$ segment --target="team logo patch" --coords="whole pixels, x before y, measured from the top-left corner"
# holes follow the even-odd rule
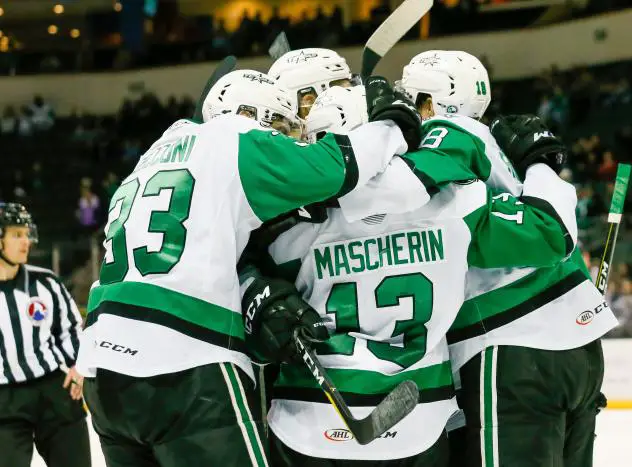
[[[27,306],[27,315],[33,326],[41,326],[47,319],[49,315],[49,310],[45,303],[39,298],[35,297],[30,300]]]
[[[296,64],[302,62],[306,62],[313,58],[319,57],[317,53],[305,53],[305,51],[301,51],[300,53],[292,56],[287,57],[286,62],[288,63],[292,63]]]
[[[447,113],[450,114],[455,114],[458,112],[458,108],[457,107],[453,105],[449,105],[446,110]]]
[[[583,312],[576,318],[576,323],[579,325],[586,325],[592,322],[594,318],[595,314],[594,315],[593,311],[588,310]]]
[[[247,74],[243,74],[243,78],[248,79],[254,82],[264,83],[272,85],[274,85],[274,82],[267,78],[262,74],[258,74],[246,73]]]
[[[336,442],[344,442],[349,441],[354,439],[353,434],[349,430],[345,429],[329,429],[324,432],[325,438],[331,441]]]

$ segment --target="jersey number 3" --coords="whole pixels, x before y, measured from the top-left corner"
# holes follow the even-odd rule
[[[412,303],[412,318],[403,320],[397,320],[389,340],[400,343],[394,346],[390,342],[367,341],[367,349],[379,359],[393,362],[405,368],[420,360],[426,352],[427,331],[425,324],[431,319],[433,304],[433,283],[422,273],[411,273],[385,277],[374,290],[376,310],[369,313],[388,313],[388,308],[400,305],[400,300],[409,297]],[[326,304],[326,312],[336,316],[336,334],[323,345],[318,347],[318,353],[324,355],[333,353],[341,355],[353,355],[356,339],[347,333],[362,333],[359,316],[357,283],[353,282],[336,283],[332,288]]]
[[[102,285],[123,281],[129,270],[128,248],[126,230],[126,223],[135,205],[145,199],[162,195],[163,190],[169,190],[169,203],[166,210],[153,210],[150,215],[146,232],[163,234],[162,243],[158,251],[149,251],[148,246],[140,246],[133,249],[132,253],[135,266],[141,275],[168,273],[179,261],[184,250],[187,232],[183,223],[188,219],[195,181],[188,169],[158,171],[147,181],[140,197],[135,199],[141,185],[137,177],[120,186],[111,200],[105,239],[106,255],[100,271],[100,281]]]

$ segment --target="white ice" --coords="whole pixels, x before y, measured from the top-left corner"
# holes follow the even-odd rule
[[[632,463],[632,456],[629,443],[632,443],[632,410],[606,410],[598,416],[595,452],[594,467],[630,467]],[[90,429],[92,456],[92,467],[105,467],[105,463],[101,452],[97,435]],[[44,463],[36,452],[31,467],[45,467]]]

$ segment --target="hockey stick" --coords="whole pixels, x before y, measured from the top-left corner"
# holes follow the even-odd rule
[[[622,217],[624,204],[631,172],[631,166],[628,164],[619,164],[610,208],[608,217],[609,229],[606,244],[599,268],[599,270],[596,281],[596,286],[601,293],[605,294],[607,287],[608,280],[619,228]]]
[[[355,418],[324,368],[311,348],[295,333],[294,340],[302,355],[303,360],[327,397],[359,444],[367,444],[376,439],[410,413],[417,405],[419,398],[419,390],[415,382],[408,380],[401,383],[383,399],[377,407],[366,417],[362,419]]]
[[[277,60],[286,53],[291,51],[290,45],[285,32],[281,31],[274,40],[268,50],[269,55],[273,60]]]
[[[223,59],[223,60],[216,68],[206,84],[198,100],[193,116],[193,120],[199,122],[203,122],[203,116],[202,111],[204,102],[211,89],[217,82],[221,78],[235,69],[237,60],[235,56],[229,55]]]
[[[363,81],[371,74],[379,61],[432,7],[434,0],[405,0],[401,5],[392,12],[370,37],[365,45],[362,58],[361,77]]]

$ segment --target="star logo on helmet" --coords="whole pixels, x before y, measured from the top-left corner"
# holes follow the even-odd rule
[[[300,53],[291,57],[288,57],[287,62],[290,63],[295,63],[306,62],[311,59],[314,58],[318,57],[318,53],[305,53],[305,51],[301,51]]]
[[[432,56],[424,57],[420,59],[419,58],[419,63],[428,67],[433,67],[440,64],[441,60],[437,53]]]
[[[262,74],[245,74],[244,73],[243,78],[249,79],[254,82],[256,81],[260,83],[265,83],[269,84],[274,85],[274,82],[266,77]]]

